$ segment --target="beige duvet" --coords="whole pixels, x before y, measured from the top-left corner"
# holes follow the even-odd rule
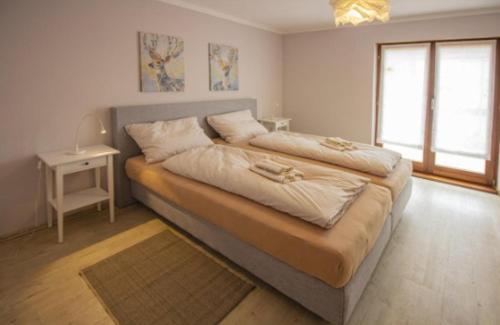
[[[325,162],[383,177],[388,176],[393,170],[396,165],[401,159],[401,155],[396,152],[378,147],[360,143],[354,143],[357,149],[350,151],[340,151],[329,148],[321,144],[325,137],[289,132],[279,131],[258,136],[250,140],[250,145],[292,155]]]
[[[219,145],[214,145],[192,149],[167,159],[162,165],[165,169],[176,174],[193,179],[242,196],[259,203],[300,218],[324,228],[331,228],[342,216],[349,206],[364,189],[369,181],[367,178],[310,164],[237,148]],[[281,163],[292,166],[304,174],[304,179],[285,184],[277,183],[249,170],[251,166],[263,159],[273,159]]]
[[[378,176],[371,174],[329,163],[288,154],[257,147],[249,144],[248,140],[232,144],[227,143],[223,139],[217,138],[219,139],[213,139],[214,143],[223,145],[236,147],[248,150],[266,153],[275,156],[280,156],[286,158],[300,161],[328,168],[342,171],[369,178],[372,184],[380,185],[389,189],[393,200],[396,200],[412,175],[412,162],[403,158],[395,167],[392,173],[385,177]]]

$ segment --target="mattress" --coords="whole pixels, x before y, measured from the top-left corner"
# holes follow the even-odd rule
[[[213,140],[215,143],[238,147],[250,150],[269,153],[288,158],[294,159],[319,165],[345,171],[351,173],[366,177],[370,179],[372,183],[389,189],[391,193],[393,201],[397,201],[396,200],[412,175],[412,162],[402,158],[395,167],[392,173],[386,177],[382,177],[347,168],[320,161],[294,156],[287,154],[257,147],[250,145],[248,141],[244,141],[231,144],[227,143],[222,139],[218,138]]]
[[[371,249],[377,239],[392,206],[391,194],[388,189],[370,183],[332,229],[326,230],[284,213],[262,205],[248,199],[190,179],[171,173],[157,164],[146,164],[142,155],[127,159],[126,170],[128,177],[169,202],[216,225],[241,240],[261,250],[296,269],[319,279],[333,287],[340,288],[347,284]]]

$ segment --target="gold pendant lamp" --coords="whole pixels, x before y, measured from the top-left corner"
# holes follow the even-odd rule
[[[335,23],[337,26],[342,25],[351,24],[356,26],[357,25],[364,22],[372,22],[376,20],[383,22],[387,22],[390,17],[390,7],[389,0],[330,0],[330,3],[334,10]]]

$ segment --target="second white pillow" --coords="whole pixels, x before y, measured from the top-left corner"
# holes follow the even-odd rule
[[[268,133],[268,130],[252,117],[250,110],[244,110],[235,112],[217,115],[214,115],[207,117],[207,121],[224,140],[230,143],[233,143],[249,139],[262,134]]]

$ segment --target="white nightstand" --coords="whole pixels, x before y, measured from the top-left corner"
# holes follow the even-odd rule
[[[110,222],[114,222],[113,155],[118,154],[120,151],[105,145],[97,145],[81,148],[86,152],[78,155],[72,154],[68,151],[61,151],[38,154],[39,159],[45,164],[47,209],[48,227],[52,227],[52,207],[56,210],[57,214],[58,234],[58,241],[63,243],[63,233],[64,213],[86,206],[98,203],[97,209],[100,210],[102,201],[109,201],[109,210]],[[64,187],[63,176],[69,174],[91,169],[95,169],[95,187],[64,195]],[[107,165],[107,177],[108,191],[103,190],[100,185],[101,177],[101,168]],[[55,175],[55,198],[53,192],[54,186],[54,173]]]
[[[268,118],[263,118],[259,119],[259,122],[271,132],[280,130],[289,131],[290,127],[290,123],[291,119],[290,118],[278,117],[266,117]]]

